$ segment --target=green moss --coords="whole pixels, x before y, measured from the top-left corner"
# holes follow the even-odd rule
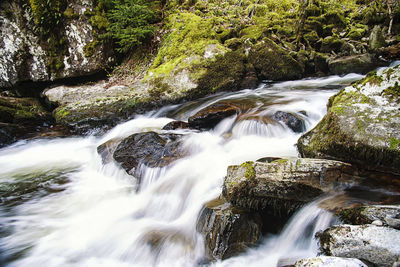
[[[341,49],[343,45],[343,40],[336,36],[330,36],[323,39],[321,47],[321,52],[325,52],[327,53],[332,52],[332,51],[336,53],[340,52]]]
[[[244,176],[247,180],[251,180],[255,178],[256,174],[254,166],[254,162],[250,161],[248,161],[246,162],[241,164],[240,166],[246,168],[246,172],[245,172]]]
[[[400,100],[400,87],[398,82],[396,82],[394,86],[386,88],[383,92],[383,95],[386,95],[397,100]]]
[[[90,57],[94,55],[97,50],[100,43],[98,40],[94,40],[94,41],[87,43],[84,47],[85,56],[88,57]]]
[[[400,149],[400,140],[395,138],[390,138],[390,148],[394,150],[398,149],[396,150]]]
[[[75,13],[74,12],[72,8],[68,7],[67,7],[63,13],[64,17],[68,19],[75,19],[79,18],[79,14]]]

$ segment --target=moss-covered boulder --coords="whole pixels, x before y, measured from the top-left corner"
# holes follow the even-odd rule
[[[271,39],[265,38],[263,40],[252,48],[249,53],[248,60],[254,67],[260,80],[285,80],[298,79],[302,77],[304,70],[300,64],[286,51],[271,40]]]
[[[360,163],[366,168],[389,169],[396,173],[400,173],[400,112],[399,108],[400,94],[400,66],[382,69],[377,72],[369,73],[363,80],[343,89],[329,100],[327,114],[317,126],[299,139],[297,146],[302,156],[306,157],[331,158],[349,162]]]
[[[357,181],[356,169],[349,164],[337,161],[313,159],[293,158],[267,159],[267,162],[246,162],[241,165],[229,166],[227,172],[224,182],[223,189],[223,196],[235,206],[253,210],[262,210],[267,208],[277,213],[287,214],[294,211],[304,204],[311,201],[325,192],[332,190],[337,185],[350,181]]]
[[[0,96],[0,147],[10,144],[21,138],[29,137],[33,136],[32,132],[38,131],[40,126],[51,124],[53,120],[50,113],[45,109],[37,99],[31,98],[26,98],[6,97]]]
[[[261,236],[262,220],[259,214],[234,207],[221,196],[220,197],[205,204],[205,206],[201,212],[197,224],[197,231],[203,235],[205,244],[206,255],[209,260],[224,259],[234,256],[245,251],[246,248],[256,245]]]
[[[328,66],[330,74],[337,74],[358,73],[366,73],[372,70],[382,63],[381,61],[377,59],[374,55],[370,54],[362,54],[360,55],[355,55],[337,58],[328,61]]]

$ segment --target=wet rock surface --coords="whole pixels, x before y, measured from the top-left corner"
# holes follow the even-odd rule
[[[181,146],[182,142],[182,135],[172,134],[158,134],[154,132],[148,132],[144,133],[139,133],[131,135],[119,143],[113,154],[113,158],[129,173],[134,174],[138,166],[142,164],[148,167],[163,167],[182,157],[185,153]],[[98,149],[99,152],[104,151],[103,147]]]
[[[246,248],[253,246],[257,243],[261,235],[262,223],[260,215],[256,213],[242,210],[233,206],[222,197],[219,198],[206,204],[201,213],[200,214],[197,224],[197,231],[201,233],[204,237],[207,257],[211,260],[224,259],[234,256],[245,251]]]
[[[368,74],[366,78],[342,90],[329,101],[327,114],[315,128],[300,138],[297,145],[300,153],[303,157],[330,158],[350,162],[363,164],[364,168],[389,170],[395,173],[400,173],[400,140],[399,97],[400,66],[392,67]]]
[[[277,121],[283,122],[285,124],[289,127],[292,131],[297,133],[304,132],[306,127],[304,121],[299,115],[281,111],[278,111],[273,114],[271,118]]]
[[[189,124],[187,122],[181,121],[173,121],[165,125],[162,129],[163,130],[172,130],[181,129],[185,129],[189,128]]]
[[[217,125],[221,121],[226,118],[237,114],[240,112],[239,108],[231,104],[227,103],[217,103],[209,106],[198,112],[193,116],[189,117],[188,122],[190,128],[199,129],[211,129]]]
[[[400,231],[392,228],[382,226],[368,225],[355,226],[353,225],[341,225],[330,227],[321,234],[319,236],[321,248],[326,255],[331,255],[337,257],[356,258],[366,260],[378,266],[390,267],[397,261],[400,256]]]
[[[270,162],[247,162],[241,165],[229,166],[224,182],[223,189],[223,193],[224,197],[236,206],[249,209],[259,210],[269,208],[277,212],[288,213],[297,209],[305,203],[309,202],[318,196],[335,188],[335,186],[349,182],[361,181],[361,178],[357,176],[357,169],[349,164],[337,161],[299,158],[284,158],[280,159],[270,159]]]

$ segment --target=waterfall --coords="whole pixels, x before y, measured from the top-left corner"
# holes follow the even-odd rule
[[[169,107],[140,116],[117,126],[102,136],[62,138],[22,141],[0,150],[0,265],[17,266],[195,266],[204,255],[202,240],[196,230],[197,217],[204,204],[220,194],[227,166],[265,157],[297,156],[295,144],[301,133],[295,133],[282,123],[268,124],[264,119],[278,111],[290,112],[304,118],[306,130],[314,127],[325,114],[327,100],[344,85],[363,77],[353,74],[342,77],[337,76],[271,84],[262,84],[258,89],[221,94],[193,102]],[[237,116],[227,118],[210,131],[184,130],[173,131],[183,135],[182,143],[187,155],[163,168],[139,167],[140,181],[129,175],[114,161],[103,163],[97,152],[97,147],[107,141],[124,138],[132,134],[149,131],[166,132],[161,128],[173,119],[186,120],[202,108],[220,101],[230,101],[243,106],[247,116],[259,118],[242,120]],[[315,203],[298,214],[296,218],[279,236],[267,238],[262,248],[217,264],[226,265],[231,262],[241,266],[248,257],[256,261],[263,248],[271,254],[293,256],[304,248],[314,230],[323,229],[331,218],[322,211],[316,212]],[[312,224],[313,230],[307,236],[299,229]],[[292,236],[294,232],[299,236]]]

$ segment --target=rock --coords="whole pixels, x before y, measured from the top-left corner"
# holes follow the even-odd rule
[[[329,100],[327,114],[316,127],[301,137],[297,144],[300,154],[305,157],[330,158],[349,162],[362,164],[365,168],[372,169],[390,170],[396,174],[400,173],[400,130],[399,88],[400,66],[392,68],[381,69],[376,73],[370,73],[363,80],[343,89]]]
[[[375,50],[386,46],[386,42],[384,37],[383,36],[381,28],[379,25],[375,25],[369,37],[369,49],[371,50]]]
[[[298,79],[303,76],[304,71],[300,64],[291,56],[283,49],[271,40],[265,37],[263,40],[252,48],[249,53],[248,60],[254,67],[260,80],[289,80]]]
[[[58,79],[89,75],[101,71],[112,62],[111,49],[106,49],[102,43],[96,41],[90,19],[84,12],[94,9],[94,1],[78,0],[68,0],[57,12],[61,19],[57,25],[50,20],[45,20],[52,25],[43,24],[37,25],[44,17],[53,15],[51,10],[41,15],[37,9],[31,7],[37,2],[24,3],[7,0],[1,2],[0,15],[0,30],[4,37],[0,43],[0,88],[12,87],[23,82],[49,81]],[[94,46],[90,56],[85,52],[86,46]],[[66,16],[64,11],[68,9],[72,16]]]
[[[209,106],[201,110],[194,115],[188,118],[188,123],[190,128],[199,129],[211,129],[215,127],[219,122],[226,118],[234,115],[239,113],[239,108],[231,104],[227,103],[217,103]]]
[[[380,48],[377,53],[386,59],[391,60],[395,60],[400,58],[400,43],[397,43],[397,44],[389,46],[389,47]]]
[[[283,122],[285,124],[294,132],[298,133],[306,131],[305,130],[305,125],[304,120],[300,118],[300,115],[285,112],[281,111],[276,111],[271,118],[277,121]]]
[[[351,208],[340,210],[337,214],[341,219],[347,223],[356,224],[356,225],[365,224],[370,224],[381,225],[388,226],[400,230],[400,205],[370,205],[368,206],[364,206]]]
[[[322,194],[335,188],[335,186],[349,182],[357,182],[356,169],[349,164],[337,161],[299,158],[285,158],[281,159],[276,159],[269,162],[247,162],[241,165],[228,166],[227,175],[224,180],[223,191],[224,197],[234,205],[238,207],[249,209],[260,210],[267,208],[274,210],[277,213],[289,213],[297,209],[304,204],[311,201]]]
[[[358,259],[354,258],[343,258],[337,257],[323,256],[319,256],[317,257],[298,260],[295,264],[294,267],[339,267],[337,266],[346,267],[368,267],[368,266]]]
[[[371,54],[363,54],[361,55],[356,55],[337,58],[333,60],[329,60],[328,63],[329,72],[332,74],[336,74],[359,73],[366,73],[372,70],[378,66],[380,62]]]
[[[6,146],[23,138],[31,138],[39,131],[41,126],[49,126],[53,121],[50,113],[44,109],[44,108],[37,99],[31,98],[26,98],[6,97],[0,96],[0,147]]]
[[[73,127],[78,131],[82,131],[89,130],[96,127],[101,127],[105,125],[109,127],[114,125],[122,119],[126,119],[136,113],[154,106],[148,98],[140,96],[134,88],[121,85],[116,85],[110,86],[106,81],[101,81],[93,84],[70,86],[59,86],[46,89],[43,94],[46,98],[47,102],[58,107],[52,112],[57,122]]]
[[[113,157],[127,172],[134,175],[140,164],[150,167],[163,167],[182,157],[185,153],[180,146],[181,142],[181,135],[173,134],[158,134],[154,132],[147,132],[145,133],[140,133],[134,134],[124,139],[117,147],[114,152]],[[103,147],[108,145],[104,145],[97,151],[104,151]]]
[[[181,129],[185,129],[189,128],[189,124],[187,122],[179,121],[173,121],[165,125],[162,129],[163,130],[172,130]]]
[[[253,246],[257,243],[261,235],[262,222],[260,217],[257,213],[247,212],[234,207],[224,199],[221,197],[206,204],[200,214],[197,224],[197,231],[203,235],[205,243],[207,257],[213,260],[218,259],[225,259],[236,255],[245,251],[246,248]]]
[[[33,124],[39,124],[45,122],[51,121],[51,114],[47,111],[45,109],[37,99],[31,98],[4,97],[0,96],[0,122],[6,123]]]
[[[97,147],[97,153],[99,154],[102,159],[103,164],[106,164],[112,161],[113,159],[113,155],[118,146],[121,142],[122,140],[118,138],[114,139],[112,139],[104,143]]]
[[[377,226],[382,226],[383,225],[382,221],[378,220],[373,221],[371,224]]]
[[[338,225],[329,228],[319,235],[321,248],[325,254],[337,257],[341,257],[356,258],[366,260],[378,266],[391,267],[394,262],[396,262],[400,255],[400,231],[392,228],[369,225],[356,226],[352,225]]]

